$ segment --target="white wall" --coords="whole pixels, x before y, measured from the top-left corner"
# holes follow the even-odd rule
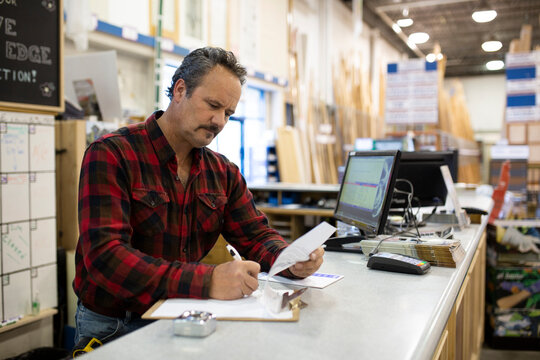
[[[353,14],[341,1],[333,0],[294,0],[293,5],[293,23],[299,33],[304,35],[305,46],[304,73],[313,85],[313,95],[319,97],[329,103],[333,102],[332,87],[332,70],[343,56],[356,65],[365,77],[369,77],[373,83],[372,92],[374,107],[377,108],[379,100],[378,96],[379,70],[382,65],[385,70],[386,63],[398,61],[405,56],[392,47],[381,37],[376,29],[372,29],[364,23],[362,32],[358,38],[354,38],[354,27]],[[302,46],[301,42],[297,40],[297,46]],[[377,73],[370,74],[371,69]]]
[[[500,138],[500,135],[504,121],[504,117],[506,102],[506,80],[505,75],[482,75],[484,76],[466,77],[460,78],[464,88],[465,96],[472,127],[475,132],[476,138],[485,142],[492,143]]]
[[[259,20],[257,37],[258,49],[258,63],[253,65],[257,70],[277,76],[285,79],[288,78],[288,47],[287,20],[288,4],[288,0],[265,0],[260,2],[259,7]]]

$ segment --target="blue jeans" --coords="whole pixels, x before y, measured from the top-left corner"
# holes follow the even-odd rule
[[[85,307],[82,303],[78,302],[75,318],[76,328],[74,342],[74,344],[77,344],[81,338],[86,337],[92,338],[93,337],[99,340],[103,343],[131,332],[151,323],[154,321],[142,319],[138,317],[132,318],[132,314],[130,312],[126,312],[126,316],[123,318],[112,317],[99,314]]]

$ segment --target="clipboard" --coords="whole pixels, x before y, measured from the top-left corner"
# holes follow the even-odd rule
[[[236,300],[217,300],[211,299],[207,300],[191,299],[163,299],[158,301],[141,316],[142,319],[156,320],[159,319],[175,319],[187,310],[197,310],[208,311],[214,313],[218,321],[246,321],[269,322],[298,322],[300,315],[300,309],[306,305],[298,296],[289,302],[290,310],[283,315],[275,317],[268,313],[260,316],[246,315],[242,308],[244,300],[248,298]],[[228,310],[223,310],[223,315],[220,315],[220,305],[223,305]],[[264,306],[260,303],[261,311],[264,310]],[[166,310],[163,306],[167,306]]]

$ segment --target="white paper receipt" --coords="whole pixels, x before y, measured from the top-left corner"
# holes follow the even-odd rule
[[[326,222],[323,222],[293,242],[284,250],[283,250],[274,263],[269,272],[269,276],[271,277],[293,265],[298,262],[307,261],[310,254],[324,243],[336,230],[336,228]]]

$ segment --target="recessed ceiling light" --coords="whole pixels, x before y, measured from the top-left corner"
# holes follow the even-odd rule
[[[494,10],[479,10],[481,11],[477,11],[473,12],[472,17],[475,22],[480,23],[484,23],[492,21],[497,16],[497,12]]]
[[[487,69],[492,71],[499,70],[503,68],[504,68],[504,62],[500,60],[494,60],[486,63],[486,67]]]
[[[413,24],[413,20],[410,18],[403,18],[398,20],[397,21],[397,25],[398,25],[402,28],[411,26]]]
[[[417,44],[421,44],[426,42],[429,40],[429,36],[427,33],[423,32],[417,32],[409,35],[409,40],[414,43]]]
[[[392,29],[393,29],[395,33],[401,33],[402,31],[400,27],[400,26],[395,23],[392,25]]]
[[[502,44],[500,41],[494,40],[490,40],[492,41],[487,41],[485,42],[481,45],[483,50],[487,52],[494,52],[499,50],[502,48]]]
[[[426,55],[426,61],[430,62],[434,62],[437,58],[437,56],[433,53],[428,53],[430,54]]]

